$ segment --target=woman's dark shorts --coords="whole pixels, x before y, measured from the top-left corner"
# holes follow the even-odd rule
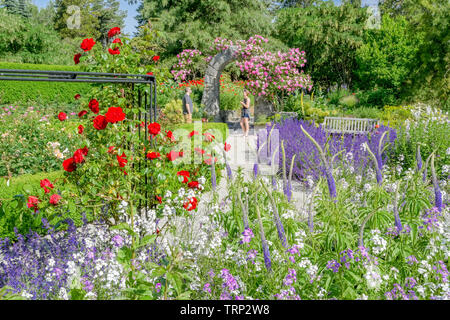
[[[241,114],[241,118],[250,118],[249,110],[247,108],[243,108]]]

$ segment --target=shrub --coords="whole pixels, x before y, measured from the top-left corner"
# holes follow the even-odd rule
[[[160,112],[159,122],[164,125],[169,124],[174,124],[183,123],[184,119],[182,109],[182,101],[178,99],[171,101],[165,105],[165,106]]]
[[[342,97],[339,101],[340,104],[350,109],[352,109],[357,105],[359,101],[355,95],[350,95],[348,96]]]
[[[51,82],[39,82],[17,81],[0,81],[1,85],[0,92],[0,104],[22,104],[39,103],[44,104],[50,101],[56,103],[73,103],[75,94],[87,94],[91,88],[91,85],[86,83],[73,83]],[[79,67],[73,66],[39,65],[31,64],[4,63],[0,62],[0,69],[23,69],[38,70],[61,71],[79,71]]]

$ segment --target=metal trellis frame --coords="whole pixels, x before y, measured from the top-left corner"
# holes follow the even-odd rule
[[[156,143],[149,137],[148,128],[148,124],[157,120],[156,92],[156,78],[152,75],[124,74],[87,72],[65,71],[29,70],[5,69],[0,69],[0,81],[24,81],[39,82],[43,81],[52,82],[64,82],[102,84],[110,83],[111,84],[131,84],[133,95],[132,104],[134,107],[135,99],[135,91],[137,86],[137,101],[140,111],[144,106],[145,112],[139,111],[138,116],[139,122],[143,122],[143,133],[141,126],[138,126],[138,135],[143,141],[146,146]],[[147,189],[145,187],[145,212],[147,215],[148,201]],[[143,160],[137,164],[140,170],[142,166],[142,162],[147,170],[148,165],[148,161]],[[149,180],[146,172],[144,182],[146,186]],[[139,207],[142,208],[142,204],[139,200]]]

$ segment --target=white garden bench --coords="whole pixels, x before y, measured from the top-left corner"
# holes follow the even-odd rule
[[[331,133],[338,133],[342,134],[346,133],[355,134],[365,134],[373,130],[377,124],[379,126],[379,120],[375,119],[353,118],[331,117],[325,117],[324,122],[324,128],[326,132]]]

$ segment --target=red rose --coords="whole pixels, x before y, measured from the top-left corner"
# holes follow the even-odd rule
[[[94,127],[98,130],[104,130],[107,126],[108,123],[105,116],[101,115],[98,115],[95,119],[94,117],[93,123]]]
[[[99,112],[99,103],[96,99],[92,99],[89,103],[89,107],[90,109],[94,114],[98,114]]]
[[[49,202],[51,203],[49,204],[57,205],[62,198],[60,195],[56,194],[55,194],[51,196]]]
[[[162,204],[162,198],[161,197],[156,195],[155,197],[157,201],[161,204]]]
[[[153,72],[148,72],[147,75],[153,75]]]
[[[196,197],[192,197],[188,202],[184,203],[183,207],[188,211],[191,211],[196,209],[197,207],[198,201]]]
[[[113,40],[115,41],[111,42],[115,44],[117,43],[122,44],[122,43],[120,38],[117,38]]]
[[[151,160],[157,159],[161,157],[159,156],[161,156],[159,152],[151,152],[147,154],[146,157]]]
[[[80,94],[76,94],[74,97],[76,101],[77,100],[81,98],[81,95]]]
[[[208,142],[212,142],[215,138],[215,136],[209,133],[204,133],[203,135],[205,136],[205,140]]]
[[[180,153],[172,150],[172,151],[169,152],[166,156],[169,161],[173,161],[177,159],[180,155]]]
[[[63,112],[60,112],[58,115],[58,119],[61,121],[65,121],[67,118],[67,114]]]
[[[115,36],[116,35],[121,33],[121,29],[118,27],[113,27],[115,28],[111,28],[108,33],[108,37],[111,38]]]
[[[231,147],[231,145],[225,142],[224,146],[224,150],[227,152],[230,151]]]
[[[193,137],[195,135],[199,135],[199,132],[195,131],[192,131],[189,135],[189,137]]]
[[[150,123],[148,126],[149,133],[153,135],[154,136],[155,136],[160,133],[161,129],[161,128],[160,124],[155,122],[156,123]]]
[[[200,148],[196,147],[195,149],[194,147],[194,151],[200,154],[205,154],[205,150],[204,150]]]
[[[30,208],[34,208],[35,212],[36,210],[37,212],[38,206],[39,199],[37,197],[33,196],[29,196],[27,202],[27,207]]]
[[[80,53],[76,54],[74,56],[74,62],[75,64],[79,64],[80,62],[80,57],[83,55]]]
[[[114,146],[110,146],[108,149],[108,153],[112,154],[113,152],[114,154],[114,149],[115,147]]]
[[[49,193],[50,191],[47,187],[51,189],[55,188],[54,187],[52,183],[47,179],[44,179],[40,181],[40,187],[44,189],[45,193]]]
[[[66,159],[63,163],[63,167],[65,171],[70,172],[74,171],[76,168],[76,164],[73,158],[68,158],[70,159]]]
[[[83,125],[79,125],[78,128],[78,132],[79,134],[83,134],[84,128],[84,126]]]
[[[376,126],[375,124],[375,127],[377,130],[380,126],[377,124]]]
[[[120,167],[125,167],[128,161],[126,158],[126,157],[125,153],[124,153],[120,156],[117,155],[116,157]]]
[[[85,147],[81,149],[80,149],[83,155],[86,156],[88,153],[88,149],[89,148]]]
[[[120,52],[119,48],[115,47],[114,49],[109,48],[108,51],[111,55],[116,55],[120,54]]]
[[[87,111],[85,110],[83,110],[78,113],[78,117],[80,118],[87,114]]]
[[[198,181],[192,181],[188,183],[188,187],[193,189],[198,188],[199,184]]]
[[[211,165],[213,160],[212,161],[212,157],[208,159],[205,159],[205,164],[210,165]],[[216,163],[218,159],[217,158],[216,156],[214,159],[214,163]]]
[[[174,142],[175,140],[175,138],[172,132],[172,130],[171,132],[170,130],[166,132],[166,136],[172,141],[170,142]]]
[[[183,181],[181,182],[186,183],[188,182],[188,177],[189,179],[190,173],[187,171],[180,171],[176,174],[183,177]]]
[[[126,116],[121,107],[110,107],[105,115],[108,123],[116,123],[125,119],[125,115]]]
[[[80,46],[82,50],[86,51],[84,52],[90,51],[95,44],[96,44],[94,40],[91,38],[87,39],[84,39],[81,44]]]
[[[153,59],[153,61],[158,61],[160,58],[160,56],[155,56],[151,59]]]
[[[82,150],[83,149],[80,149],[76,150],[73,156],[73,159],[75,163],[82,163],[84,160],[84,154]]]

